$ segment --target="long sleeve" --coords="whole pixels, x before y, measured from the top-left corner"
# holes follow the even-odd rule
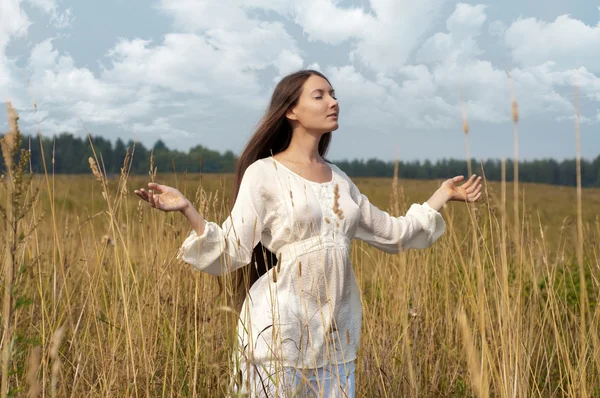
[[[193,229],[181,246],[178,257],[198,269],[213,275],[222,275],[242,267],[250,262],[254,247],[260,242],[263,228],[264,216],[260,172],[256,163],[248,167],[243,176],[237,198],[229,216],[221,226],[213,222],[207,222],[202,235],[198,236]]]
[[[445,232],[445,223],[440,213],[433,209],[426,203],[421,205],[417,204],[412,205],[405,216],[394,217],[374,206],[365,195],[360,193],[356,186],[352,183],[353,195],[360,209],[360,219],[355,238],[366,242],[388,253],[398,253],[409,248],[428,248]]]

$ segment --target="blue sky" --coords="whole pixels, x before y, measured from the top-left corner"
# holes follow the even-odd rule
[[[510,158],[513,154],[513,134],[510,110],[511,92],[506,70],[511,74],[520,113],[520,158],[572,158],[575,154],[575,85],[579,86],[582,156],[594,159],[600,151],[600,1],[534,0],[483,1],[464,3],[442,0],[227,0],[188,0],[75,2],[66,0],[0,0],[0,100],[11,100],[20,113],[22,132],[51,135],[66,131],[83,137],[88,132],[111,139],[133,139],[149,147],[160,138],[170,147],[184,150],[199,143],[212,149],[240,152],[262,115],[276,81],[287,73],[306,67],[318,69],[329,77],[341,102],[340,129],[334,133],[330,159],[370,158],[411,160],[416,159],[465,158],[465,148],[461,117],[461,97],[469,123],[471,155],[478,158]],[[7,129],[5,108],[0,109],[0,129]]]

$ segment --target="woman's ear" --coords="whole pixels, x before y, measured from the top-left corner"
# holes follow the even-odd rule
[[[287,119],[294,121],[298,120],[298,119],[294,111],[294,109],[295,108],[291,107],[286,111],[286,115],[285,113]]]

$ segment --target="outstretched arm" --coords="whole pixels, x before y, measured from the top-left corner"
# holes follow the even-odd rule
[[[368,243],[388,253],[398,253],[409,248],[426,248],[432,245],[445,231],[445,222],[439,212],[448,201],[462,201],[473,202],[481,198],[481,178],[472,177],[462,186],[455,185],[464,179],[460,176],[445,181],[439,189],[433,194],[429,200],[421,205],[416,203],[412,205],[405,216],[394,217],[372,205],[364,194],[360,193],[355,185],[351,184],[353,194],[361,212],[361,218],[355,237]]]
[[[478,201],[481,197],[481,191],[482,187],[481,183],[482,177],[477,177],[475,174],[470,177],[468,181],[460,186],[455,185],[463,180],[465,176],[457,176],[443,182],[441,186],[431,197],[427,202],[429,206],[439,212],[448,201],[464,201],[469,203]]]
[[[151,183],[149,193],[142,189],[134,191],[137,195],[148,202],[150,206],[163,211],[181,211],[186,217],[194,229],[182,244],[178,257],[184,261],[205,272],[216,275],[221,275],[242,267],[250,262],[253,249],[260,240],[263,227],[263,203],[259,189],[261,176],[260,170],[256,170],[256,166],[251,165],[245,172],[240,185],[238,196],[228,217],[222,225],[205,221],[191,203],[176,188]]]
[[[148,202],[150,206],[159,210],[167,212],[174,211],[179,211],[187,218],[195,232],[202,236],[206,223],[204,219],[194,207],[191,202],[180,193],[177,189],[164,185],[153,183],[148,183],[148,192],[144,188],[134,191],[140,198]]]

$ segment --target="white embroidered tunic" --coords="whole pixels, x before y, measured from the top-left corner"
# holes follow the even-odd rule
[[[286,366],[315,368],[330,364],[344,363],[355,359],[360,339],[362,310],[359,290],[350,260],[351,240],[360,239],[388,253],[397,253],[408,248],[425,248],[430,246],[445,232],[445,224],[441,214],[425,204],[413,204],[405,216],[393,217],[372,205],[343,171],[331,163],[332,180],[323,184],[310,181],[293,172],[271,157],[254,162],[248,167],[241,182],[238,197],[227,220],[221,225],[208,221],[201,237],[192,231],[182,245],[179,257],[199,270],[219,276],[250,263],[253,249],[259,241],[279,259],[278,265],[267,272],[252,285],[242,307],[238,328],[241,358],[254,364],[277,362]]]

